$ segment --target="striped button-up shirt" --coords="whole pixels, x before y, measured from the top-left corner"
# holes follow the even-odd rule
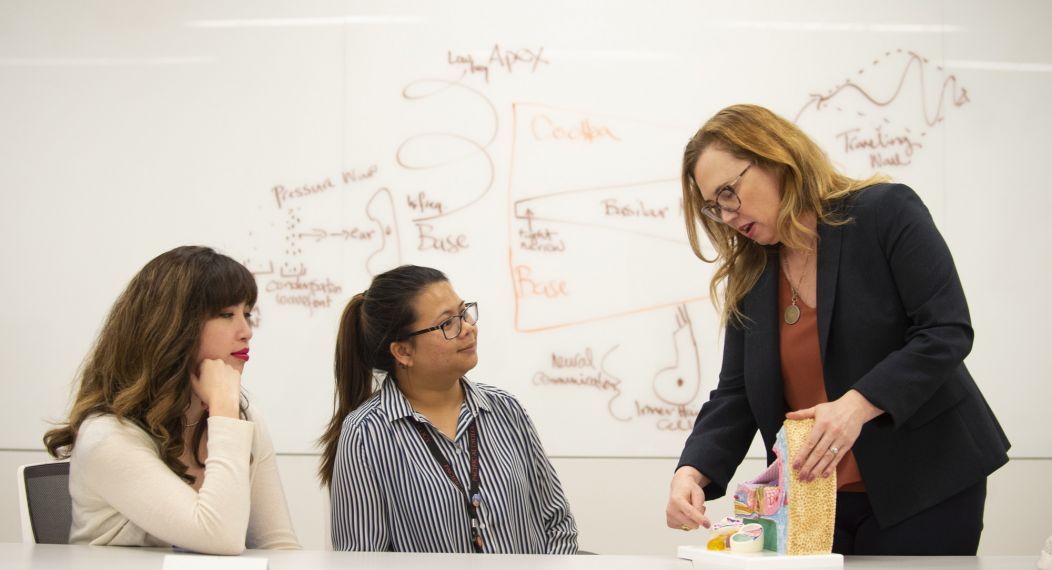
[[[339,441],[331,487],[333,547],[337,550],[471,553],[471,521],[466,508],[464,495],[444,472],[411,422],[420,421],[431,434],[463,485],[469,484],[468,426],[477,421],[479,435],[480,485],[481,503],[479,509],[484,552],[572,554],[577,551],[577,529],[556,472],[544,452],[534,426],[519,402],[510,394],[498,388],[462,379],[465,400],[461,408],[454,440],[450,440],[416,412],[389,376],[378,391],[345,419]]]

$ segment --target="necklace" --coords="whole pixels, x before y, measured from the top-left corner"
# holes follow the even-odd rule
[[[787,258],[784,255],[782,258],[786,273],[792,292],[791,305],[787,306],[784,312],[783,318],[786,324],[793,325],[799,321],[801,315],[801,311],[797,304],[799,297],[799,291],[804,277],[811,252],[809,250],[805,256],[804,265],[804,269],[794,288]]]
[[[468,428],[469,474],[469,486],[466,490],[449,462],[425,427],[417,421],[413,420],[413,425],[443,471],[464,498],[466,507],[471,523],[471,544],[476,553],[483,553],[483,538],[480,532],[480,528],[484,527],[479,515],[480,496],[480,474],[478,422],[472,422]]]

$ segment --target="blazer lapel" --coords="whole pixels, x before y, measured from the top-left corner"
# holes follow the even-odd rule
[[[817,306],[818,330],[822,362],[826,363],[826,350],[829,337],[829,333],[835,302],[840,261],[842,232],[844,226],[833,226],[819,225],[818,232],[819,236],[817,266]]]

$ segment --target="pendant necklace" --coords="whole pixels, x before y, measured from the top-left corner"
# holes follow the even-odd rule
[[[801,287],[803,278],[806,273],[806,268],[811,253],[808,249],[804,262],[804,269],[794,288],[787,258],[785,255],[782,258],[785,268],[786,277],[789,282],[792,292],[791,305],[787,306],[784,312],[783,318],[786,324],[793,325],[799,321],[801,315],[801,311],[797,304],[799,297],[798,291]]]

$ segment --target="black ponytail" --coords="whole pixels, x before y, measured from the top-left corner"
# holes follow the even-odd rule
[[[318,473],[323,485],[330,486],[335,465],[336,453],[344,419],[373,394],[373,374],[375,369],[394,375],[395,362],[389,348],[390,344],[405,334],[416,319],[412,304],[417,295],[426,287],[434,283],[448,281],[443,273],[432,268],[404,265],[375,276],[368,290],[351,298],[341,315],[334,358],[335,389],[333,415],[324,434],[317,441],[324,451]]]

